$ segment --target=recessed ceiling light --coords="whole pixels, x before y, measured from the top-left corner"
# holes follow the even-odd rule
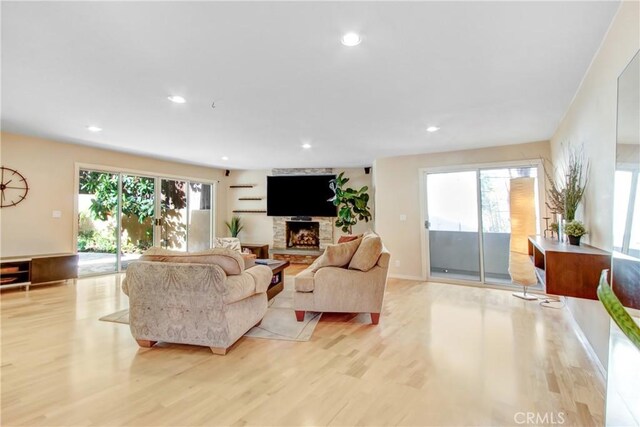
[[[101,132],[102,130],[102,128],[93,125],[89,125],[88,127],[87,125],[87,130],[88,130],[92,132]]]
[[[429,132],[435,132],[439,130],[440,128],[436,126],[429,126],[426,130]]]
[[[184,97],[177,95],[171,95],[173,96],[168,96],[168,99],[172,102],[180,104],[182,104],[186,102],[186,100]]]
[[[360,35],[354,32],[352,32],[345,34],[341,39],[341,43],[346,46],[351,47],[359,45],[361,43],[361,39]]]
[[[303,143],[305,144],[302,144],[302,148],[305,149],[309,149],[311,148],[311,144],[307,143]]]
[[[230,159],[226,156],[222,156],[221,158],[223,161],[227,161]]]

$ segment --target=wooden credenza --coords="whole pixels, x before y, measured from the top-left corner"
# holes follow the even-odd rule
[[[24,286],[28,289],[29,285],[49,283],[78,278],[78,264],[79,256],[76,254],[45,254],[36,256],[22,257],[9,257],[0,259],[0,277],[1,281],[0,285],[2,288],[9,287]]]
[[[528,251],[536,270],[536,274],[545,287],[545,292],[549,294],[567,296],[597,300],[597,288],[602,269],[611,269],[611,253],[588,245],[575,246],[538,236],[529,236]]]

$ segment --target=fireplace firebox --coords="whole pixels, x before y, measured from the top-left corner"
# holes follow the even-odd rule
[[[312,249],[318,249],[320,245],[320,227],[319,222],[313,221],[286,221],[286,247],[289,248]]]

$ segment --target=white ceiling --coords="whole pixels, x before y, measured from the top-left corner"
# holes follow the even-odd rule
[[[378,157],[529,142],[550,138],[568,106],[617,9],[619,2],[564,2],[256,2],[216,3],[194,2],[50,2],[24,3],[2,2],[2,126],[4,130],[227,168],[316,167],[365,166]],[[343,47],[338,39],[347,31],[360,31],[364,42],[353,48]],[[165,99],[170,94],[184,95],[188,103],[179,106]],[[105,130],[94,135],[85,128],[92,123]],[[424,132],[429,124],[442,127],[438,133]],[[303,141],[313,144],[310,150],[301,149]]]

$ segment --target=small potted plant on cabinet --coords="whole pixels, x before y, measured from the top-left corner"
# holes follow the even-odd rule
[[[588,233],[583,223],[577,220],[574,220],[567,223],[565,227],[565,233],[568,237],[571,245],[580,245],[580,240],[582,236]]]

